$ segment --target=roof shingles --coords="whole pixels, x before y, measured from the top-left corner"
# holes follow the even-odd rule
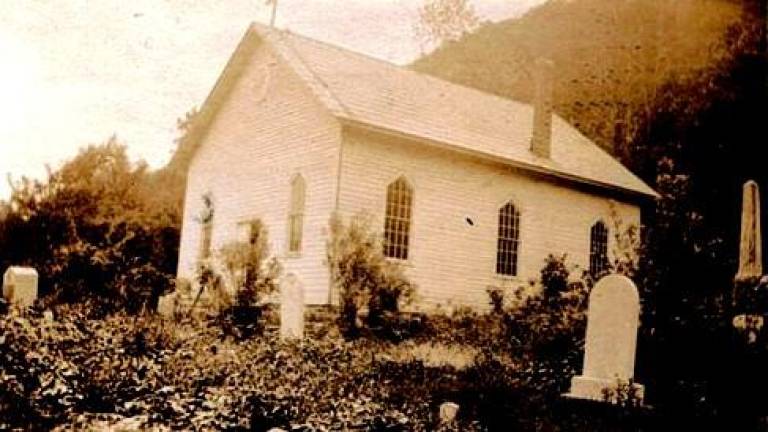
[[[650,197],[659,196],[650,187],[563,119],[555,115],[552,124],[552,150],[550,158],[538,157],[529,150],[533,123],[533,108],[529,105],[451,83],[337,47],[290,33],[253,23],[245,38],[257,35],[267,41],[307,84],[332,114],[343,119],[445,144],[456,149],[494,158],[503,162],[561,177]]]

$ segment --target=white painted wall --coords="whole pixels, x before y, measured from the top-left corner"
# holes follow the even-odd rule
[[[238,223],[259,217],[268,228],[271,250],[280,260],[284,267],[284,273],[295,272],[306,289],[306,300],[308,304],[326,303],[328,298],[328,272],[324,263],[327,226],[334,201],[340,131],[337,121],[322,109],[310,92],[292,71],[275,58],[272,50],[263,45],[257,48],[253,58],[224,102],[190,165],[185,201],[178,276],[193,279],[199,250],[201,227],[197,219],[203,207],[201,197],[210,191],[214,200],[213,251],[238,238]],[[302,251],[299,256],[288,256],[287,251],[287,222],[290,194],[290,179],[299,172],[306,180],[306,205]],[[270,75],[265,92],[264,75]]]
[[[220,109],[190,166],[185,203],[178,276],[193,279],[199,250],[201,227],[198,221],[204,193],[212,193],[215,208],[213,250],[238,238],[238,223],[259,217],[268,227],[272,252],[284,265],[284,272],[294,272],[305,287],[307,304],[325,304],[329,298],[329,279],[325,259],[328,221],[335,205],[337,173],[340,166],[339,211],[347,218],[364,209],[376,216],[375,227],[382,230],[387,183],[404,174],[415,188],[410,251],[406,270],[418,287],[418,303],[421,308],[468,306],[480,308],[488,307],[487,288],[500,287],[510,291],[536,278],[548,253],[568,254],[569,263],[588,266],[590,226],[601,217],[611,229],[612,200],[486,162],[400,138],[346,128],[343,136],[340,124],[325,111],[302,81],[265,46],[260,46]],[[521,213],[518,277],[502,277],[495,274],[498,208],[512,198]],[[287,222],[291,178],[299,172],[305,177],[307,187],[303,245],[300,256],[287,255]],[[616,212],[626,224],[639,224],[640,210],[636,205],[614,201]],[[467,216],[474,221],[473,227],[466,222]],[[270,75],[266,87],[262,77]]]
[[[500,287],[511,290],[537,277],[547,255],[567,253],[569,263],[587,267],[589,260],[590,227],[601,217],[609,227],[609,258],[613,249],[613,224],[611,218],[611,200],[504,168],[432,147],[370,132],[345,130],[342,153],[340,209],[345,218],[366,209],[376,217],[375,227],[382,231],[387,184],[404,174],[414,187],[413,215],[409,260],[406,264],[407,272],[418,286],[420,306],[428,309],[438,305],[449,309],[461,304],[484,309],[488,304],[487,287]],[[498,209],[511,198],[521,213],[518,277],[498,277],[495,273]],[[625,223],[640,224],[640,209],[635,205],[613,201],[616,212]],[[475,222],[473,227],[466,222],[467,216]]]

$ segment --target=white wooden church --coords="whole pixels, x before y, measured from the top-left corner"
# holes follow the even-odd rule
[[[195,129],[197,138],[187,180],[178,277],[193,279],[197,262],[221,246],[247,236],[249,222],[259,218],[268,229],[271,249],[287,271],[294,273],[306,289],[306,304],[328,304],[332,298],[325,259],[329,220],[334,211],[347,219],[363,210],[374,216],[375,226],[381,231],[384,255],[401,264],[417,287],[417,302],[422,307],[483,307],[488,304],[487,288],[520,286],[537,277],[548,253],[568,254],[569,261],[594,270],[611,259],[613,235],[610,217],[612,211],[628,224],[640,224],[640,205],[657,194],[632,173],[552,111],[547,62],[542,62],[535,107],[450,83],[350,51],[283,31],[252,24],[239,44],[201,110]],[[204,210],[203,195],[211,198],[216,213],[207,223],[198,218]]]

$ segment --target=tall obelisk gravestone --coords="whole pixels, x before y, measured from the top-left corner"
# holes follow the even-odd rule
[[[735,278],[737,282],[745,282],[754,280],[759,278],[763,275],[762,262],[761,227],[760,218],[760,204],[758,184],[754,181],[750,180],[745,183],[743,187],[743,197],[741,223],[741,230],[739,256],[739,264],[738,271]]]
[[[733,303],[735,308],[733,322],[734,327],[744,331],[749,343],[754,342],[763,326],[763,314],[767,311],[761,310],[763,306],[764,289],[761,285],[760,279],[763,275],[759,188],[755,181],[750,180],[743,185],[743,194],[738,269],[734,282],[734,296]]]
[[[729,399],[727,410],[731,411],[728,417],[731,422],[729,430],[753,430],[764,429],[763,417],[765,413],[765,399],[756,395],[762,395],[768,383],[768,371],[765,366],[768,362],[768,353],[764,348],[768,336],[764,328],[765,317],[768,312],[768,285],[763,274],[759,191],[757,183],[750,180],[743,185],[743,195],[738,269],[734,279],[732,321],[735,331],[729,344],[722,347],[728,353],[724,358],[719,378],[722,383],[716,384]]]

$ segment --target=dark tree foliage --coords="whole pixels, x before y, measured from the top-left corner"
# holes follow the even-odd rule
[[[642,258],[636,280],[641,292],[643,311],[637,366],[638,381],[647,386],[647,400],[670,422],[692,427],[750,430],[768,415],[766,388],[766,342],[761,340],[748,346],[734,334],[730,298],[738,255],[739,223],[742,183],[754,178],[764,191],[768,191],[768,171],[764,167],[765,123],[768,118],[765,31],[765,2],[754,0],[650,0],[646,2],[585,0],[578,2],[549,2],[519,19],[488,25],[418,61],[413,67],[458,82],[522,100],[530,100],[530,64],[537,55],[553,57],[559,74],[555,84],[555,109],[591,138],[608,149],[661,194],[661,199],[644,208]]]
[[[728,74],[719,77],[716,84],[721,91],[709,101],[708,107],[683,120],[669,110],[661,109],[647,129],[647,135],[640,138],[646,143],[650,154],[637,153],[634,160],[639,172],[652,182],[663,197],[654,208],[646,211],[646,247],[641,284],[647,305],[643,332],[648,342],[644,358],[651,394],[660,406],[697,417],[705,424],[748,430],[756,427],[757,419],[766,415],[765,396],[758,396],[768,383],[764,369],[758,365],[766,361],[765,347],[747,347],[735,340],[731,323],[730,296],[737,265],[742,184],[752,178],[765,190],[768,185],[768,174],[760,162],[765,137],[764,122],[766,118],[765,56],[746,53],[736,57],[729,66]],[[687,89],[669,83],[683,98]],[[650,176],[656,163],[655,179]]]
[[[0,203],[4,208],[4,215],[0,220],[0,270],[12,265],[28,265],[36,268],[40,275],[40,294],[52,301],[70,302],[97,299],[112,307],[125,307],[136,312],[145,306],[154,307],[159,295],[169,288],[175,271],[179,237],[179,213],[173,205],[164,205],[150,198],[161,185],[152,182],[146,165],[130,163],[123,146],[113,137],[102,145],[87,147],[60,168],[50,172],[44,181],[22,179],[14,184],[9,203]]]

